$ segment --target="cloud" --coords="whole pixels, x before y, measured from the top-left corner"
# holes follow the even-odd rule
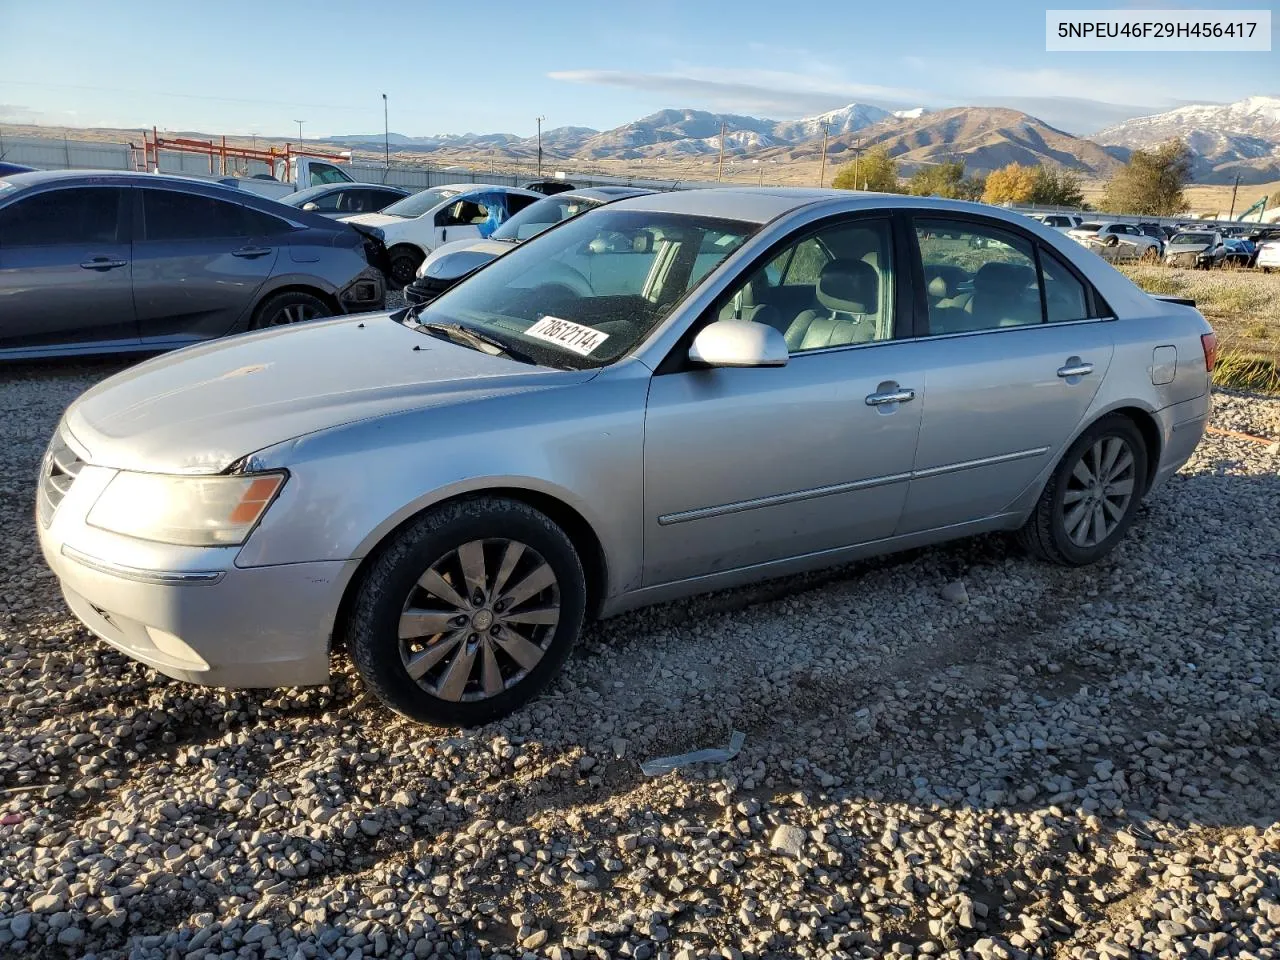
[[[895,109],[918,104],[922,93],[910,89],[849,82],[823,73],[818,75],[766,70],[708,70],[700,68],[688,68],[667,73],[656,73],[610,70],[563,70],[549,72],[549,78],[566,82],[619,87],[676,98],[675,105],[693,104],[760,115],[786,118],[817,113],[857,100]]]

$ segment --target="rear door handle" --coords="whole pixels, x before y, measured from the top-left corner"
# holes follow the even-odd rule
[[[251,259],[264,256],[272,252],[272,248],[249,246],[245,246],[232,252],[232,255],[241,258]]]
[[[1092,373],[1094,368],[1092,363],[1081,361],[1077,358],[1071,358],[1067,363],[1056,371],[1058,378],[1065,378],[1082,377]]]
[[[111,259],[102,255],[101,257],[94,257],[80,264],[80,268],[91,270],[104,271],[120,267],[126,266],[129,261],[123,260]]]
[[[888,404],[909,402],[915,398],[915,390],[908,388],[899,388],[892,390],[874,393],[865,397],[865,403],[869,406],[880,406]]]

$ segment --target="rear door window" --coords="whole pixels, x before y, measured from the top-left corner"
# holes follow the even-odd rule
[[[0,211],[0,246],[15,247],[128,242],[127,231],[121,221],[122,187],[72,187],[46,191],[14,202]]]
[[[149,241],[178,241],[237,237],[246,235],[247,223],[241,212],[245,209],[238,204],[198,194],[150,188],[143,188],[144,238]]]

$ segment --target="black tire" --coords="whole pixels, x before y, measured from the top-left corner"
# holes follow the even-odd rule
[[[389,252],[389,271],[388,280],[396,289],[405,287],[415,279],[416,271],[426,257],[418,248],[404,245],[393,247]]]
[[[301,291],[284,291],[267,297],[256,309],[250,323],[250,330],[263,330],[331,316],[333,312],[331,306],[318,296]]]
[[[1123,537],[1134,518],[1139,504],[1146,491],[1148,453],[1142,434],[1132,420],[1121,414],[1111,414],[1094,423],[1072,444],[1055,469],[1030,516],[1016,534],[1019,543],[1032,555],[1043,560],[1066,566],[1082,566],[1096,562],[1109,553]],[[1113,531],[1093,546],[1082,546],[1072,541],[1068,534],[1063,513],[1063,502],[1069,478],[1081,459],[1098,441],[1109,437],[1119,437],[1127,443],[1133,455],[1133,491],[1122,516]]]
[[[357,670],[370,690],[391,709],[411,719],[440,726],[471,726],[491,721],[511,713],[539,693],[560,671],[581,631],[586,607],[586,585],[582,564],[571,540],[552,520],[526,504],[503,498],[474,497],[431,509],[410,523],[388,543],[363,577],[346,624],[345,640]],[[402,653],[398,627],[406,603],[426,571],[463,544],[488,539],[514,539],[537,553],[555,574],[560,616],[544,641],[542,658],[507,690],[484,699],[456,700],[440,698],[418,684],[409,674]]]

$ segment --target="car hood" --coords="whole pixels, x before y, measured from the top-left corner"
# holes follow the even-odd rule
[[[66,411],[66,427],[96,465],[165,473],[215,473],[268,446],[344,423],[505,393],[545,389],[589,380],[595,371],[557,370],[496,357],[407,328],[384,314],[371,314],[233,337],[171,353],[137,365],[92,387]]]
[[[363,225],[369,227],[382,227],[392,224],[405,223],[408,218],[378,213],[363,214],[340,217],[341,222]]]
[[[514,244],[488,240],[467,240],[443,245],[430,254],[419,269],[418,276],[439,279],[453,279],[461,277],[501,256],[513,248]]]
[[[1193,253],[1202,252],[1209,249],[1209,245],[1204,243],[1188,244],[1183,243],[1181,244],[1170,244],[1166,245],[1166,254]]]

